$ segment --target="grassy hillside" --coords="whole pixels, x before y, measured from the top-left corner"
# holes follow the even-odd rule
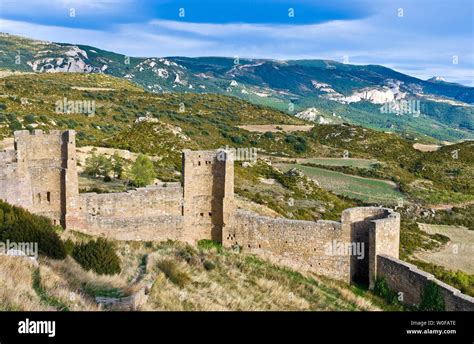
[[[366,290],[309,274],[302,274],[293,270],[277,266],[255,256],[226,250],[211,242],[202,242],[197,248],[171,241],[159,243],[121,242],[114,243],[122,263],[122,273],[111,276],[100,276],[90,271],[84,271],[70,256],[64,260],[41,258],[37,265],[24,258],[0,256],[0,310],[57,311],[99,310],[95,297],[128,298],[146,285],[150,288],[147,298],[139,304],[139,310],[311,310],[315,311],[340,310],[356,311],[363,310],[398,309]],[[68,238],[78,241],[86,241],[92,239],[81,234],[69,233]],[[128,309],[118,303],[104,309]]]

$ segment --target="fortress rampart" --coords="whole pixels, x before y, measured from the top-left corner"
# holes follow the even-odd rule
[[[377,255],[378,262],[377,267],[379,277],[384,278],[391,290],[401,294],[404,303],[414,306],[419,304],[422,299],[423,292],[428,283],[433,283],[438,286],[445,303],[445,309],[448,311],[474,311],[474,298],[470,296],[463,294],[457,289],[438,280],[433,275],[419,269],[413,265],[387,255]]]
[[[377,207],[364,207],[347,209],[342,214],[341,221],[301,221],[260,216],[251,212],[234,208],[234,166],[231,153],[223,150],[209,151],[183,151],[182,158],[183,166],[182,183],[169,183],[117,193],[98,194],[94,193],[79,193],[75,139],[75,131],[52,131],[47,134],[36,130],[32,132],[20,131],[14,133],[14,149],[0,151],[0,198],[12,204],[23,207],[34,213],[46,216],[65,228],[119,240],[143,240],[148,241],[177,240],[193,243],[206,238],[220,242],[225,246],[254,253],[281,264],[327,276],[349,283],[358,282],[373,287],[378,274],[388,279],[393,286],[400,289],[407,286],[397,284],[389,271],[400,271],[406,281],[412,280],[412,272],[399,259],[400,215],[390,209]],[[419,301],[419,291],[414,293],[408,300]]]

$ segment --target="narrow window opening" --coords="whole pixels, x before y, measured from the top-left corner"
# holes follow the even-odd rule
[[[50,204],[51,200],[51,192],[47,192],[47,200]]]

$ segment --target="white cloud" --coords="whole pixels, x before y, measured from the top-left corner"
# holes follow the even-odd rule
[[[347,55],[350,63],[363,64],[380,64],[417,77],[425,79],[434,75],[440,75],[451,81],[473,85],[474,52],[470,35],[451,36],[447,34],[441,36],[413,30],[412,23],[405,28],[394,14],[387,10],[375,16],[357,20],[333,21],[318,24],[304,25],[252,24],[241,23],[219,24],[163,20],[154,20],[149,23],[116,25],[107,30],[72,28],[35,24],[11,20],[0,20],[0,30],[14,34],[46,40],[90,45],[132,56],[232,56],[281,59],[331,59],[340,61]],[[452,65],[452,55],[457,55],[460,61],[458,65]]]

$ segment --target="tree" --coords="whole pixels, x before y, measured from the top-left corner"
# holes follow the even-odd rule
[[[114,178],[122,179],[124,171],[125,163],[124,159],[119,155],[117,151],[115,151],[111,159],[112,167],[114,175]]]
[[[143,155],[139,155],[137,158],[130,171],[131,177],[135,185],[140,186],[145,186],[151,184],[156,175],[153,163],[147,156]]]
[[[97,155],[93,152],[92,156],[86,159],[86,166],[84,171],[85,173],[94,177],[100,176],[104,176],[104,177],[109,175],[113,168],[111,161],[104,155],[102,154]]]

